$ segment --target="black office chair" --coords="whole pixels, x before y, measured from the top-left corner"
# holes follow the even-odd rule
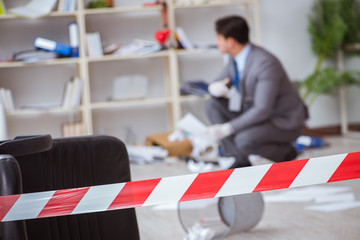
[[[40,136],[22,137],[0,143],[0,195],[6,195],[55,190],[124,182],[130,181],[130,169],[127,151],[123,142],[116,138],[108,136],[91,136],[51,139],[50,134]],[[104,240],[122,239],[139,240],[139,235],[137,221],[134,209],[124,209],[112,211],[37,219],[0,223],[0,240]]]

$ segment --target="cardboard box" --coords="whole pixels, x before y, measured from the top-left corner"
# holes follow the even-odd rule
[[[169,151],[169,156],[189,156],[192,150],[192,146],[191,141],[187,139],[183,141],[177,141],[171,142],[168,140],[168,136],[172,133],[171,132],[165,133],[151,135],[147,136],[146,141],[146,145],[149,146],[160,146]]]

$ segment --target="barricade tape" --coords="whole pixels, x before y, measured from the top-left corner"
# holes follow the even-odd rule
[[[351,153],[284,162],[240,168],[162,178],[104,185],[33,193],[4,196],[0,196],[0,222],[59,216],[106,211],[111,210],[178,202],[222,197],[248,193],[305,186],[360,178],[360,152]]]

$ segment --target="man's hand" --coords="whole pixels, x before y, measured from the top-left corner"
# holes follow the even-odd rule
[[[222,124],[217,124],[210,126],[206,129],[206,133],[210,135],[213,138],[217,140],[220,140],[224,138],[233,134],[233,130],[230,124],[229,123],[226,123]]]
[[[210,84],[208,88],[209,93],[213,96],[216,97],[227,97],[228,91],[229,93],[229,87],[226,85],[229,84],[230,79],[226,78],[226,79],[220,81],[216,81]]]

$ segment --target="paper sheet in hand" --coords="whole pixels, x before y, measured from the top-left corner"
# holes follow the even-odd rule
[[[17,7],[15,8],[9,9],[9,12],[28,18],[36,18],[44,16],[50,13],[52,10],[57,0],[33,0],[24,6]]]
[[[177,127],[186,132],[192,135],[197,135],[201,134],[205,131],[206,127],[205,125],[194,116],[190,113],[188,113],[177,123]]]

